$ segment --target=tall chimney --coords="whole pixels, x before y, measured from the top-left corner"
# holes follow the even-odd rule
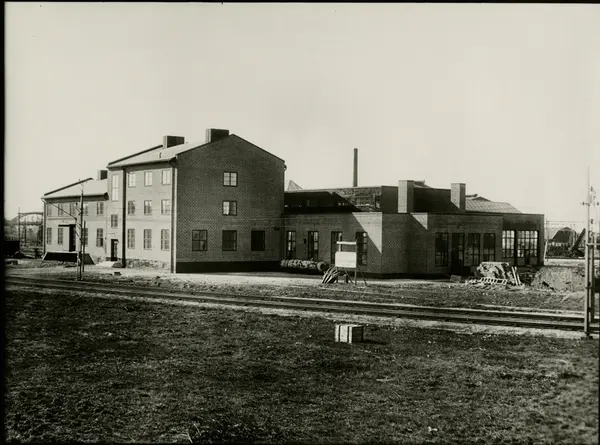
[[[354,147],[354,155],[353,174],[353,187],[357,187],[358,185],[358,149]]]
[[[458,210],[462,212],[466,210],[466,184],[462,183],[451,183],[451,202],[456,206]]]
[[[102,180],[107,178],[107,170],[98,170],[97,173],[97,180]]]
[[[398,183],[398,213],[410,213],[414,212],[414,185],[415,181],[411,180],[399,180]]]
[[[220,129],[208,128],[206,131],[206,143],[215,142],[219,140],[223,139],[229,136],[229,130],[225,129]]]
[[[167,148],[173,146],[179,145],[185,143],[185,138],[182,136],[175,136],[165,135],[167,136],[163,136],[163,148]]]

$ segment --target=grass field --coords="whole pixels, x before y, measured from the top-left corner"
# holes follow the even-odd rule
[[[334,322],[320,318],[288,317],[170,304],[86,297],[76,293],[8,289],[5,293],[5,351],[6,355],[5,436],[8,441],[196,442],[413,443],[539,443],[590,444],[598,442],[598,340],[579,340],[529,336],[463,334],[433,329],[369,327],[367,343],[349,345],[333,343]]]

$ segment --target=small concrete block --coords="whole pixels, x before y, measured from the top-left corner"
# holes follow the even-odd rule
[[[335,329],[335,342],[352,343],[363,342],[364,332],[364,327],[360,325],[350,324],[336,324]]]

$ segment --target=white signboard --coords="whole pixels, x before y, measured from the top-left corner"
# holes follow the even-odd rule
[[[335,254],[335,267],[348,268],[352,269],[356,268],[356,252],[352,252],[337,251]]]

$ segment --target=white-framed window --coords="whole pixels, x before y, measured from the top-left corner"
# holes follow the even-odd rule
[[[144,234],[144,249],[151,249],[152,247],[152,230],[150,229],[144,229],[143,236]]]
[[[83,229],[83,235],[82,237],[83,245],[86,246],[88,245],[88,228],[86,227],[84,228]]]
[[[103,234],[103,230],[102,228],[98,228],[97,230],[96,239],[96,247],[103,247],[104,243],[103,241],[104,239]]]
[[[48,217],[52,216],[52,206],[51,204],[47,204],[46,207],[46,214]]]
[[[104,213],[104,202],[97,202],[97,207],[96,205],[97,210],[96,212],[98,216],[103,215]]]
[[[151,171],[148,171],[144,172],[144,185],[147,186],[152,186],[153,178],[153,172]]]
[[[52,228],[48,227],[46,230],[46,244],[51,244],[52,242]]]
[[[136,248],[135,247],[135,229],[128,229],[127,232],[127,248],[132,249]]]
[[[136,186],[136,173],[134,172],[128,172],[127,175],[127,181],[128,187],[130,187],[131,188]]]
[[[167,229],[161,229],[161,250],[168,250],[170,249],[170,245],[169,230]]]
[[[169,215],[171,212],[171,200],[169,199],[165,199],[161,200],[161,214],[164,215]]]
[[[171,173],[172,173],[170,169],[165,169],[167,170],[162,170],[161,175],[161,183],[164,185],[170,185],[171,183]]]
[[[111,214],[110,218],[111,222],[111,228],[117,228],[118,226],[118,214]]]
[[[127,214],[130,215],[135,215],[135,201],[128,201],[127,206]]]
[[[63,227],[59,227],[57,231],[57,243],[58,245],[62,245],[63,243]]]
[[[237,185],[237,172],[224,172],[223,179],[223,185],[226,186],[236,187]]]
[[[144,203],[144,215],[151,215],[152,213],[152,201],[150,200],[145,200]]]
[[[117,175],[112,175],[111,184],[111,200],[114,201],[118,201],[119,199],[119,176]]]
[[[83,214],[84,216],[88,216],[89,214],[89,203],[84,203],[83,206]]]

